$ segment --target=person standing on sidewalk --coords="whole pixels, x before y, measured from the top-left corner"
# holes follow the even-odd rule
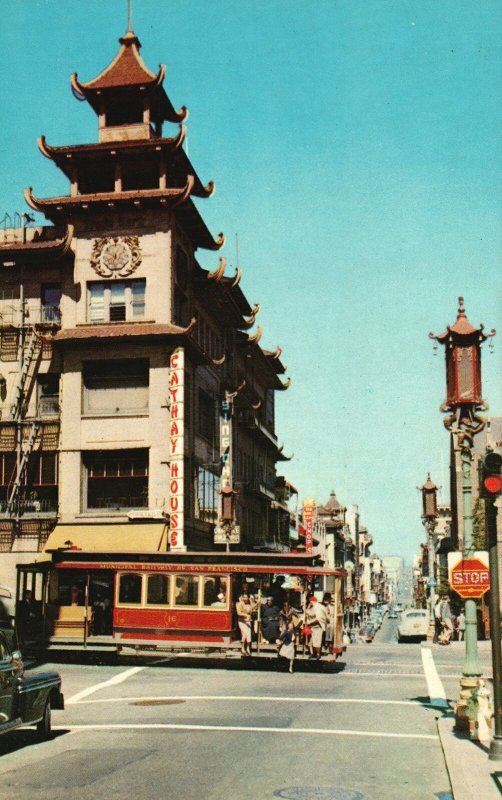
[[[453,624],[452,615],[450,607],[449,598],[445,597],[441,605],[441,617],[442,631],[439,638],[439,643],[443,645],[449,645],[453,632]]]
[[[434,607],[434,632],[433,643],[438,643],[440,634],[442,630],[441,615],[441,609],[442,601],[439,596]]]
[[[457,626],[458,640],[461,641],[465,638],[465,629],[466,628],[465,617],[463,608],[462,608],[457,618]]]

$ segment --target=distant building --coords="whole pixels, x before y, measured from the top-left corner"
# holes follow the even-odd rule
[[[404,559],[400,556],[384,556],[382,560],[383,566],[385,570],[387,583],[387,591],[388,601],[392,603],[397,601],[398,592],[398,588],[404,574]]]

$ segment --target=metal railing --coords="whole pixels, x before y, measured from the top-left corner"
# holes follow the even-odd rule
[[[48,324],[60,327],[61,323],[61,311],[59,306],[49,305],[43,305],[40,303],[32,303],[26,302],[24,309],[24,327],[42,324]],[[5,327],[18,327],[20,319],[19,301],[13,300],[4,300],[0,302],[0,326]]]
[[[56,514],[58,510],[58,504],[57,495],[53,498],[31,499],[20,500],[15,509],[16,515],[37,514],[42,515],[51,514]],[[0,500],[0,516],[11,516],[12,512],[8,508],[8,502],[6,498]]]
[[[135,508],[141,508],[148,507],[148,498],[141,496],[120,496],[116,497],[98,497],[93,505],[88,504],[87,509],[88,511],[96,510],[125,510]]]

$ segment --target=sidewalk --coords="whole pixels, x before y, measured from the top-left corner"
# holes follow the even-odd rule
[[[490,761],[488,757],[489,742],[475,742],[470,739],[468,734],[454,732],[455,716],[452,712],[438,720],[438,731],[452,788],[454,800],[502,800],[502,761]],[[435,662],[443,668],[457,662],[459,657],[463,658],[464,642],[452,642],[451,647],[441,647],[437,645],[430,645]],[[487,688],[491,688],[491,641],[480,641],[478,645],[479,658],[487,683]]]
[[[438,731],[452,788],[454,800],[499,800],[502,796],[502,761],[489,761],[488,756],[488,744],[476,743],[470,740],[467,734],[453,732],[453,728],[455,720],[453,715],[438,719]]]

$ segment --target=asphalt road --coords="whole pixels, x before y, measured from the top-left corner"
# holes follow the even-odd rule
[[[253,669],[242,662],[216,665],[204,662],[193,665],[174,660],[103,665],[64,663],[52,665],[62,673],[66,711],[53,713],[56,737],[51,741],[37,744],[33,731],[16,731],[0,739],[0,799],[5,800],[55,800],[71,797],[77,800],[120,798],[186,800],[272,800],[277,797],[292,800],[450,800],[450,787],[437,731],[436,718],[446,712],[441,703],[430,706],[430,679],[424,672],[423,648],[418,644],[397,644],[394,637],[395,621],[386,621],[373,643],[352,645],[333,673],[322,672],[310,664],[293,674],[278,671],[275,660]],[[461,653],[441,653],[440,673],[454,693]]]

